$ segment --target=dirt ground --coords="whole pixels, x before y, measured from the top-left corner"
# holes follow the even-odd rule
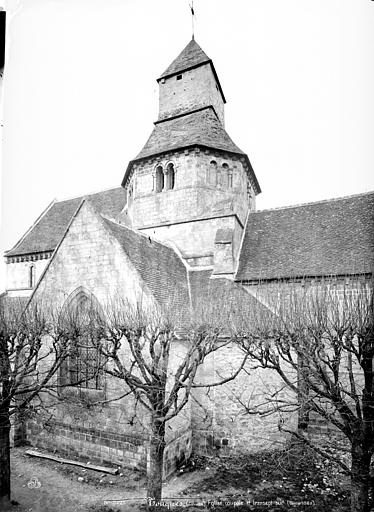
[[[24,455],[28,448],[13,448],[11,452],[11,463],[12,485],[11,498],[19,504],[11,507],[12,512],[84,512],[104,504],[109,500],[119,500],[127,502],[123,504],[113,503],[109,506],[116,510],[138,510],[140,504],[145,502],[146,492],[144,476],[135,471],[120,469],[121,473],[115,476],[74,466],[62,464],[44,459],[38,459]],[[200,478],[195,472],[178,477],[174,477],[165,484],[164,491],[164,496],[176,496]]]
[[[349,508],[349,482],[334,466],[310,453],[301,453],[285,450],[224,457],[220,456],[197,458],[188,467],[165,483],[162,496],[167,507],[156,506],[156,510],[192,512],[211,510],[218,512],[290,512],[346,512]],[[146,499],[145,477],[140,472],[122,469],[116,476],[44,459],[32,458],[26,455],[27,448],[14,448],[11,453],[12,489],[12,499],[18,503],[10,507],[11,512],[144,512]]]

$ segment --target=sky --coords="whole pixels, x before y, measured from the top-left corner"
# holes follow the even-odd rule
[[[188,0],[0,0],[7,13],[7,44],[2,96],[3,139],[2,156],[0,253],[11,248],[54,198],[63,199],[120,186],[128,161],[135,157],[147,140],[158,112],[158,85],[156,80],[191,39],[191,15]],[[233,140],[249,157],[262,189],[257,201],[258,209],[286,206],[374,190],[374,1],[367,0],[195,0],[195,39],[213,61],[226,98],[226,129]],[[0,265],[0,291],[4,289],[4,265]]]

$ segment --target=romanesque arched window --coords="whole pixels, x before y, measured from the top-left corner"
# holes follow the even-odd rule
[[[223,163],[222,165],[222,169],[221,184],[228,187],[230,186],[229,183],[229,171],[230,171],[229,167],[227,163]]]
[[[169,190],[174,188],[175,180],[175,171],[173,163],[169,163],[167,166],[166,173],[166,182],[167,180],[166,186],[167,184],[166,188]]]
[[[164,186],[164,175],[163,170],[161,166],[158,166],[156,169],[156,192],[160,192],[163,190]]]
[[[69,355],[63,362],[60,369],[60,381],[63,386],[77,386],[82,389],[87,389],[100,390],[103,386],[103,360],[100,349],[99,340],[95,338],[94,330],[92,328],[94,317],[99,314],[98,303],[94,296],[79,288],[70,297],[65,308],[66,323],[79,326],[79,335],[69,341]]]
[[[217,186],[221,186],[222,184],[222,173],[221,169],[217,169],[216,174],[216,184]]]
[[[233,174],[232,169],[229,169],[228,172],[228,188],[233,188]]]
[[[30,265],[29,270],[29,274],[28,279],[29,283],[29,288],[34,288],[35,284],[35,267],[34,265]]]
[[[209,168],[209,184],[212,185],[216,185],[217,173],[217,162],[214,160],[213,159],[210,163]]]

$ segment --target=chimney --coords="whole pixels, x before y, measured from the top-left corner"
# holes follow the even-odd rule
[[[214,269],[213,274],[232,274],[234,271],[233,241],[233,229],[227,228],[222,228],[217,230],[215,239],[214,256]]]

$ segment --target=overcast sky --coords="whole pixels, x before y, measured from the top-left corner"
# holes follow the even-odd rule
[[[150,134],[158,110],[158,87],[156,79],[192,38],[189,0],[2,0],[8,14],[6,66],[4,79],[1,252],[10,248],[54,198],[63,199],[120,185],[127,163],[138,153]],[[226,129],[236,144],[248,154],[262,189],[258,202],[258,209],[278,207],[374,190],[374,1],[368,0],[195,0],[195,39],[214,62],[226,99]]]

